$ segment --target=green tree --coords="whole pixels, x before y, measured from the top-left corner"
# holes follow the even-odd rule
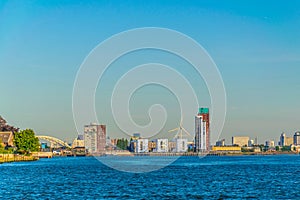
[[[33,151],[38,151],[40,146],[38,138],[36,137],[34,131],[30,129],[26,129],[19,132],[16,132],[14,136],[14,143],[17,148],[17,149],[19,152],[27,154]]]
[[[117,144],[116,146],[120,149],[124,150],[128,149],[128,140],[123,138],[122,139],[118,139]]]

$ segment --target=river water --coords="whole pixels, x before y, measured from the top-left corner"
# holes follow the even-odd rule
[[[43,159],[33,162],[7,163],[0,165],[0,197],[6,199],[123,199],[300,199],[300,156],[290,155],[282,155],[278,156],[241,156],[207,157],[200,159],[197,157],[181,157],[170,165],[158,170],[146,173],[132,173],[122,172],[108,167],[92,157],[63,158]],[[151,163],[154,165],[160,160],[165,160],[167,157],[155,157],[156,161]],[[130,161],[133,157],[127,157],[122,159]],[[143,159],[153,159],[149,157]]]

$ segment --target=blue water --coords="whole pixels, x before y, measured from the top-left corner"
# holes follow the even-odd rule
[[[286,156],[249,156],[227,157],[206,157],[202,159],[195,157],[182,157],[169,166],[156,171],[145,173],[131,173],[121,172],[110,168],[102,164],[96,159],[92,157],[72,158],[62,158],[44,159],[34,162],[8,163],[0,165],[0,197],[10,199],[101,199],[105,198],[114,199],[300,199],[300,156],[284,155]],[[159,157],[158,159],[165,159],[165,157]],[[128,157],[129,161],[133,158]]]

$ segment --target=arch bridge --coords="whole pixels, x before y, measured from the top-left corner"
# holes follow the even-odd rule
[[[57,146],[57,145],[61,145],[59,146],[64,147],[71,148],[71,146],[65,142],[57,138],[50,136],[45,136],[37,135],[39,136],[35,136],[40,140],[44,140],[50,142],[53,146],[53,144]]]

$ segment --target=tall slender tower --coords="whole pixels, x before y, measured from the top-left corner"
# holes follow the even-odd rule
[[[209,109],[207,108],[199,108],[199,112],[198,113],[195,117],[195,152],[202,152],[209,151],[210,149],[210,128],[209,113]]]

